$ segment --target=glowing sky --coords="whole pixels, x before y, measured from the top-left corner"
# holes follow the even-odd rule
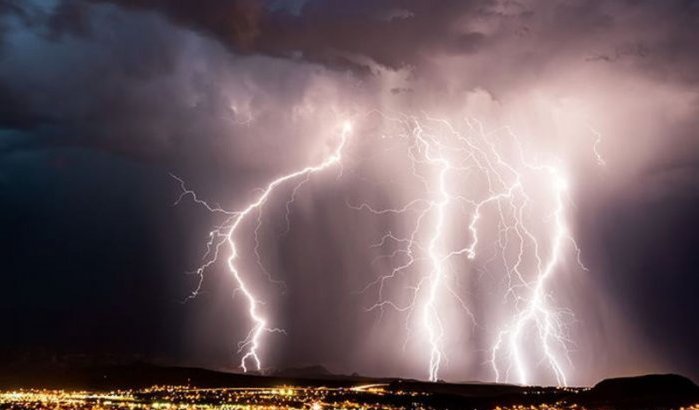
[[[699,2],[693,1],[459,1],[395,0],[220,1],[158,0],[94,1],[9,1],[0,4],[0,227],[6,296],[1,302],[12,336],[0,343],[5,351],[27,346],[51,350],[143,355],[168,361],[232,369],[240,362],[236,344],[251,330],[245,304],[224,264],[210,267],[196,299],[180,304],[198,286],[198,276],[185,274],[200,265],[211,230],[225,220],[187,199],[172,207],[181,193],[177,175],[206,202],[233,211],[245,209],[274,178],[324,161],[335,152],[343,122],[353,123],[340,168],[312,175],[297,192],[284,186],[265,208],[260,229],[245,228],[240,243],[244,268],[271,321],[287,333],[268,338],[263,350],[267,367],[321,364],[337,372],[428,378],[424,338],[407,339],[405,312],[370,308],[379,300],[406,301],[428,263],[380,293],[368,285],[403,261],[376,258],[400,248],[373,247],[389,232],[403,239],[420,215],[373,214],[366,209],[396,209],[419,197],[439,201],[439,165],[462,160],[451,151],[423,151],[416,157],[434,166],[416,170],[404,135],[447,134],[475,134],[483,150],[494,140],[508,163],[517,163],[533,206],[524,217],[546,249],[555,241],[548,231],[559,223],[557,174],[565,175],[565,222],[581,251],[582,269],[569,245],[546,294],[565,324],[567,383],[588,384],[606,376],[652,372],[681,372],[697,379],[697,291],[699,178],[698,51]],[[508,295],[507,265],[484,258],[454,260],[456,304],[441,307],[447,334],[439,377],[451,380],[494,380],[491,348],[516,313],[517,299]],[[457,195],[487,199],[483,174],[451,176]],[[461,210],[447,241],[456,250],[472,242],[469,210]],[[478,244],[499,243],[493,209],[485,211]],[[532,364],[529,382],[561,383],[551,366]],[[555,164],[556,173],[532,171],[532,163]],[[419,232],[422,246],[431,247],[428,229]],[[428,178],[438,194],[422,187],[419,178]],[[508,194],[507,169],[498,167]],[[262,267],[248,256],[258,248]],[[112,341],[110,329],[128,336]],[[536,261],[527,259],[522,269],[531,271]],[[526,151],[527,164],[519,160],[519,149]],[[427,216],[436,224],[439,212]]]

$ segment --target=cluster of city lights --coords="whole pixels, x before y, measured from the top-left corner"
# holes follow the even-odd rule
[[[391,384],[365,384],[357,386],[331,387],[290,386],[221,388],[202,388],[189,386],[161,385],[143,389],[104,391],[29,389],[10,391],[0,391],[0,409],[19,410],[61,409],[66,410],[139,410],[153,409],[182,410],[186,409],[213,410],[300,410],[359,409],[376,410],[466,408],[505,410],[552,410],[556,409],[579,410],[600,408],[600,404],[592,405],[577,403],[576,395],[590,389],[529,388],[505,394],[500,390],[489,393],[483,391],[481,386],[474,390],[447,390],[442,394],[411,389],[407,386]],[[683,407],[662,407],[683,410],[699,410],[699,403]],[[521,394],[518,401],[513,395]]]
[[[139,390],[121,390],[102,392],[59,390],[31,390],[0,391],[0,409],[64,409],[68,410],[97,409],[111,410],[122,409],[138,410],[143,409],[224,409],[228,410],[297,409],[319,410],[324,409],[398,409],[406,406],[394,406],[385,399],[386,391],[379,385],[335,388],[319,387],[299,387],[285,386],[266,388],[195,388],[183,386],[156,386]],[[419,396],[424,394],[415,393],[391,392],[391,396]],[[412,403],[418,408],[424,408],[418,403]]]

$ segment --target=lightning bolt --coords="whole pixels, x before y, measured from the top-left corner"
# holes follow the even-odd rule
[[[566,353],[566,340],[563,325],[560,319],[560,314],[550,306],[546,285],[558,266],[562,258],[563,244],[566,239],[573,240],[569,235],[569,230],[565,214],[565,207],[564,196],[567,189],[567,182],[558,169],[550,166],[536,167],[544,170],[550,175],[550,182],[553,186],[554,222],[550,233],[551,243],[548,259],[541,268],[541,260],[538,254],[538,243],[535,241],[536,256],[538,269],[536,278],[533,284],[526,284],[527,288],[531,289],[531,295],[526,302],[525,307],[515,315],[513,322],[500,332],[492,349],[491,361],[496,381],[501,381],[501,372],[498,366],[498,356],[505,345],[509,351],[509,363],[515,367],[520,384],[528,384],[529,376],[525,360],[526,355],[523,346],[523,334],[529,324],[533,326],[546,360],[554,373],[559,385],[567,385],[566,375],[561,362],[561,358],[553,351],[552,344],[557,344]]]
[[[586,124],[590,132],[594,135],[595,139],[592,147],[594,156],[596,161],[599,166],[605,166],[606,162],[600,152],[600,146],[602,142],[602,134],[598,131],[590,124]]]
[[[175,204],[179,203],[185,196],[191,196],[195,203],[201,205],[210,212],[227,215],[225,222],[211,231],[204,263],[196,270],[199,280],[197,287],[187,299],[195,298],[201,291],[205,271],[218,261],[222,249],[226,244],[229,252],[226,264],[236,283],[238,291],[243,295],[247,305],[247,313],[252,325],[245,339],[238,344],[238,353],[242,355],[240,362],[241,369],[247,373],[250,361],[259,372],[262,367],[259,351],[266,333],[284,333],[282,329],[268,326],[269,320],[260,309],[262,303],[248,284],[243,273],[237,263],[239,256],[237,245],[240,232],[244,223],[257,213],[256,226],[254,231],[255,245],[254,252],[257,258],[257,265],[267,274],[260,260],[258,234],[261,222],[261,213],[264,206],[279,187],[288,183],[297,182],[292,191],[291,198],[284,204],[287,212],[301,185],[305,183],[311,175],[341,164],[342,156],[352,129],[351,123],[345,122],[342,126],[339,143],[333,153],[319,164],[305,167],[272,180],[259,194],[256,198],[240,211],[229,211],[217,206],[213,206],[197,197],[195,192],[187,188],[183,180],[173,175],[175,179],[179,181],[182,191]],[[285,217],[288,224],[288,213]]]
[[[567,180],[558,166],[533,163],[527,159],[518,136],[508,126],[487,133],[480,121],[466,118],[462,127],[445,119],[427,116],[391,115],[379,112],[380,117],[399,125],[395,136],[407,141],[412,174],[420,184],[426,187],[424,195],[400,207],[380,209],[366,203],[350,207],[376,215],[396,214],[414,222],[405,236],[389,230],[374,247],[380,248],[390,243],[395,250],[378,258],[403,261],[365,287],[361,292],[377,287],[377,301],[368,310],[379,310],[382,318],[385,307],[406,313],[407,342],[415,332],[427,347],[428,379],[438,381],[441,365],[447,360],[442,345],[446,336],[443,310],[444,300],[451,297],[466,312],[475,327],[476,321],[467,304],[450,285],[449,279],[482,265],[489,265],[499,256],[507,285],[506,294],[516,300],[512,322],[499,331],[491,351],[491,363],[497,382],[502,380],[499,362],[508,361],[506,381],[511,367],[516,369],[519,381],[524,384],[530,380],[528,353],[523,347],[527,330],[535,334],[543,351],[543,358],[551,368],[559,385],[567,385],[567,378],[563,363],[567,358],[567,341],[562,311],[553,307],[547,285],[558,269],[568,241],[576,252],[580,266],[580,250],[571,235],[566,217]],[[496,252],[489,258],[479,261],[480,226],[487,210],[494,214],[497,238],[493,246]],[[386,287],[393,281],[412,274],[417,276],[416,284],[408,286],[411,295],[406,302],[400,303],[386,296]],[[530,191],[546,186],[552,192],[540,205],[554,213],[550,229],[542,229],[550,223],[535,218]],[[467,240],[463,247],[454,248],[447,245],[451,227],[460,225],[465,217],[468,222],[465,227]],[[605,163],[597,149],[601,136],[595,131],[596,139],[594,149],[595,157],[600,165]],[[465,215],[454,211],[454,204],[461,204],[468,210]],[[548,252],[543,251],[544,243],[550,243]],[[502,139],[509,139],[510,150]]]

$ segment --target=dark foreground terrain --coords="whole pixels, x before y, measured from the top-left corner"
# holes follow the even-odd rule
[[[524,387],[498,384],[465,384],[429,383],[410,380],[335,376],[320,368],[298,369],[273,376],[242,375],[193,368],[165,367],[146,364],[123,364],[70,366],[53,364],[46,366],[5,366],[0,369],[0,409],[147,409],[157,408],[178,409],[385,409],[491,409],[498,408],[527,409],[577,408],[634,409],[699,409],[699,388],[691,380],[675,375],[655,375],[604,380],[591,388]]]

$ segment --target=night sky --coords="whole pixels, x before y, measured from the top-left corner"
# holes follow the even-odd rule
[[[254,280],[268,301],[275,321],[288,334],[273,337],[264,350],[268,367],[281,368],[321,364],[336,372],[425,378],[423,360],[400,350],[402,323],[366,310],[374,299],[357,291],[377,277],[371,247],[388,219],[373,220],[347,206],[368,199],[386,206],[408,191],[387,176],[405,168],[379,162],[358,164],[386,147],[372,144],[378,132],[366,113],[381,109],[450,116],[477,115],[489,129],[511,124],[535,146],[555,147],[563,155],[574,179],[569,216],[587,271],[567,269],[551,291],[557,305],[570,309],[571,383],[588,385],[604,377],[670,371],[699,380],[699,139],[699,2],[688,0],[557,1],[457,0],[219,0],[0,0],[0,229],[2,352],[38,351],[141,358],[156,362],[236,370],[239,359],[236,344],[250,329],[241,297],[223,264],[208,271],[198,298],[182,303],[197,285],[196,270],[211,229],[222,220],[188,199],[174,205],[181,192],[175,174],[210,203],[238,210],[274,177],[317,160],[332,148],[335,118],[351,115],[357,142],[341,180],[335,171],[309,179],[291,210],[289,232],[283,234],[285,193],[266,209],[261,238],[265,268],[287,287]],[[458,352],[443,377],[454,381],[494,379],[485,365],[488,333],[475,331],[449,348]],[[490,293],[472,283],[474,313],[487,310]],[[595,166],[592,128],[602,136],[598,147],[606,165]]]

